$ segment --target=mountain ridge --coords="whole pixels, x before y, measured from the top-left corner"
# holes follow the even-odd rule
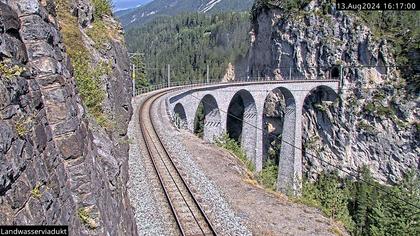
[[[123,15],[122,12],[116,13],[124,27],[128,28],[145,24],[160,16],[173,16],[182,13],[193,12],[210,14],[217,13],[235,11],[245,11],[250,10],[253,4],[254,0],[182,0],[155,0],[147,4],[136,8],[126,10]]]

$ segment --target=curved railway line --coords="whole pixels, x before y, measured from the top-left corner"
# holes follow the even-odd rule
[[[169,92],[163,92],[151,96],[144,101],[140,108],[140,127],[144,142],[149,156],[151,160],[158,179],[166,199],[168,203],[181,235],[189,236],[202,235],[217,235],[208,218],[193,194],[190,188],[178,169],[171,156],[163,144],[155,128],[155,124],[152,117],[152,106],[158,99]]]

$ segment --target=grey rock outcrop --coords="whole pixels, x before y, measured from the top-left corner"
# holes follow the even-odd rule
[[[264,128],[266,131],[263,138],[264,147],[264,157],[269,161],[273,161],[278,164],[278,157],[280,149],[281,143],[281,137],[283,129],[284,116],[284,112],[286,108],[285,100],[280,90],[271,91],[265,101],[264,108],[263,116]]]
[[[338,11],[331,5],[324,7],[327,1],[312,1],[301,11],[290,13],[281,7],[281,1],[270,1],[270,7],[262,6],[258,0],[253,12],[251,47],[249,60],[250,76],[260,76],[279,79],[299,78],[314,79],[339,77],[341,72],[339,68],[343,66],[343,77],[342,90],[336,103],[322,103],[320,98],[326,94],[320,89],[313,92],[306,100],[304,108],[304,170],[311,179],[323,170],[332,168],[319,160],[320,158],[348,171],[354,171],[366,164],[376,178],[382,182],[395,183],[410,169],[420,170],[419,147],[419,136],[420,100],[418,96],[409,93],[404,79],[396,68],[386,68],[382,66],[395,64],[391,49],[386,40],[376,37],[368,27],[357,16]],[[313,153],[317,158],[306,153]],[[360,67],[350,67],[356,64]],[[271,109],[277,106],[272,104]]]
[[[128,176],[127,165],[128,158],[127,125],[132,113],[130,102],[131,96],[127,52],[120,42],[114,41],[105,52],[91,50],[94,57],[111,59],[113,72],[102,80],[107,95],[104,104],[107,115],[117,123],[113,130],[105,130],[89,119],[77,90],[70,59],[67,55],[56,14],[56,6],[52,0],[0,0],[0,109],[0,224],[58,224],[69,225],[72,235],[137,235],[136,227],[126,188]],[[74,6],[78,13],[81,28],[92,22],[92,3],[88,0],[78,0]]]

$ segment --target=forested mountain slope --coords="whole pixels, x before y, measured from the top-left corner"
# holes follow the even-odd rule
[[[231,69],[236,71],[236,75],[244,77],[246,70],[246,57],[249,46],[249,18],[248,13],[224,13],[212,15],[207,15],[199,13],[183,14],[178,16],[157,18],[148,24],[141,28],[129,29],[126,33],[126,40],[128,45],[129,51],[144,53],[143,64],[145,75],[153,83],[160,83],[166,80],[167,73],[165,68],[167,64],[171,65],[173,81],[198,80],[204,80],[206,77],[206,68],[208,64],[210,68],[210,78],[219,80],[223,78],[230,63],[238,65],[232,65]]]
[[[183,13],[193,12],[206,13],[212,13],[248,11],[251,7],[254,1],[252,0],[155,0],[150,3],[132,10],[128,13],[123,14],[120,19],[125,28],[137,27],[145,24],[160,16],[174,16]]]

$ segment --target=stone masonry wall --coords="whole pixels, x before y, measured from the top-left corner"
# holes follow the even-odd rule
[[[129,84],[127,55],[125,49],[116,42],[105,54],[113,58],[113,73],[111,78],[104,78],[107,94],[106,106],[110,115],[118,124],[114,131],[106,131],[88,120],[83,104],[78,94],[70,60],[66,54],[66,47],[63,43],[59,24],[56,18],[54,1],[20,0],[0,0],[0,62],[2,67],[0,77],[0,224],[59,224],[70,225],[71,235],[136,235],[136,228],[131,207],[126,193],[128,146],[126,140],[127,122],[131,117],[130,92],[125,85]],[[90,1],[78,1],[77,9],[80,15],[91,6]],[[14,68],[26,69],[23,73],[9,73]],[[81,25],[89,22],[81,20]]]

